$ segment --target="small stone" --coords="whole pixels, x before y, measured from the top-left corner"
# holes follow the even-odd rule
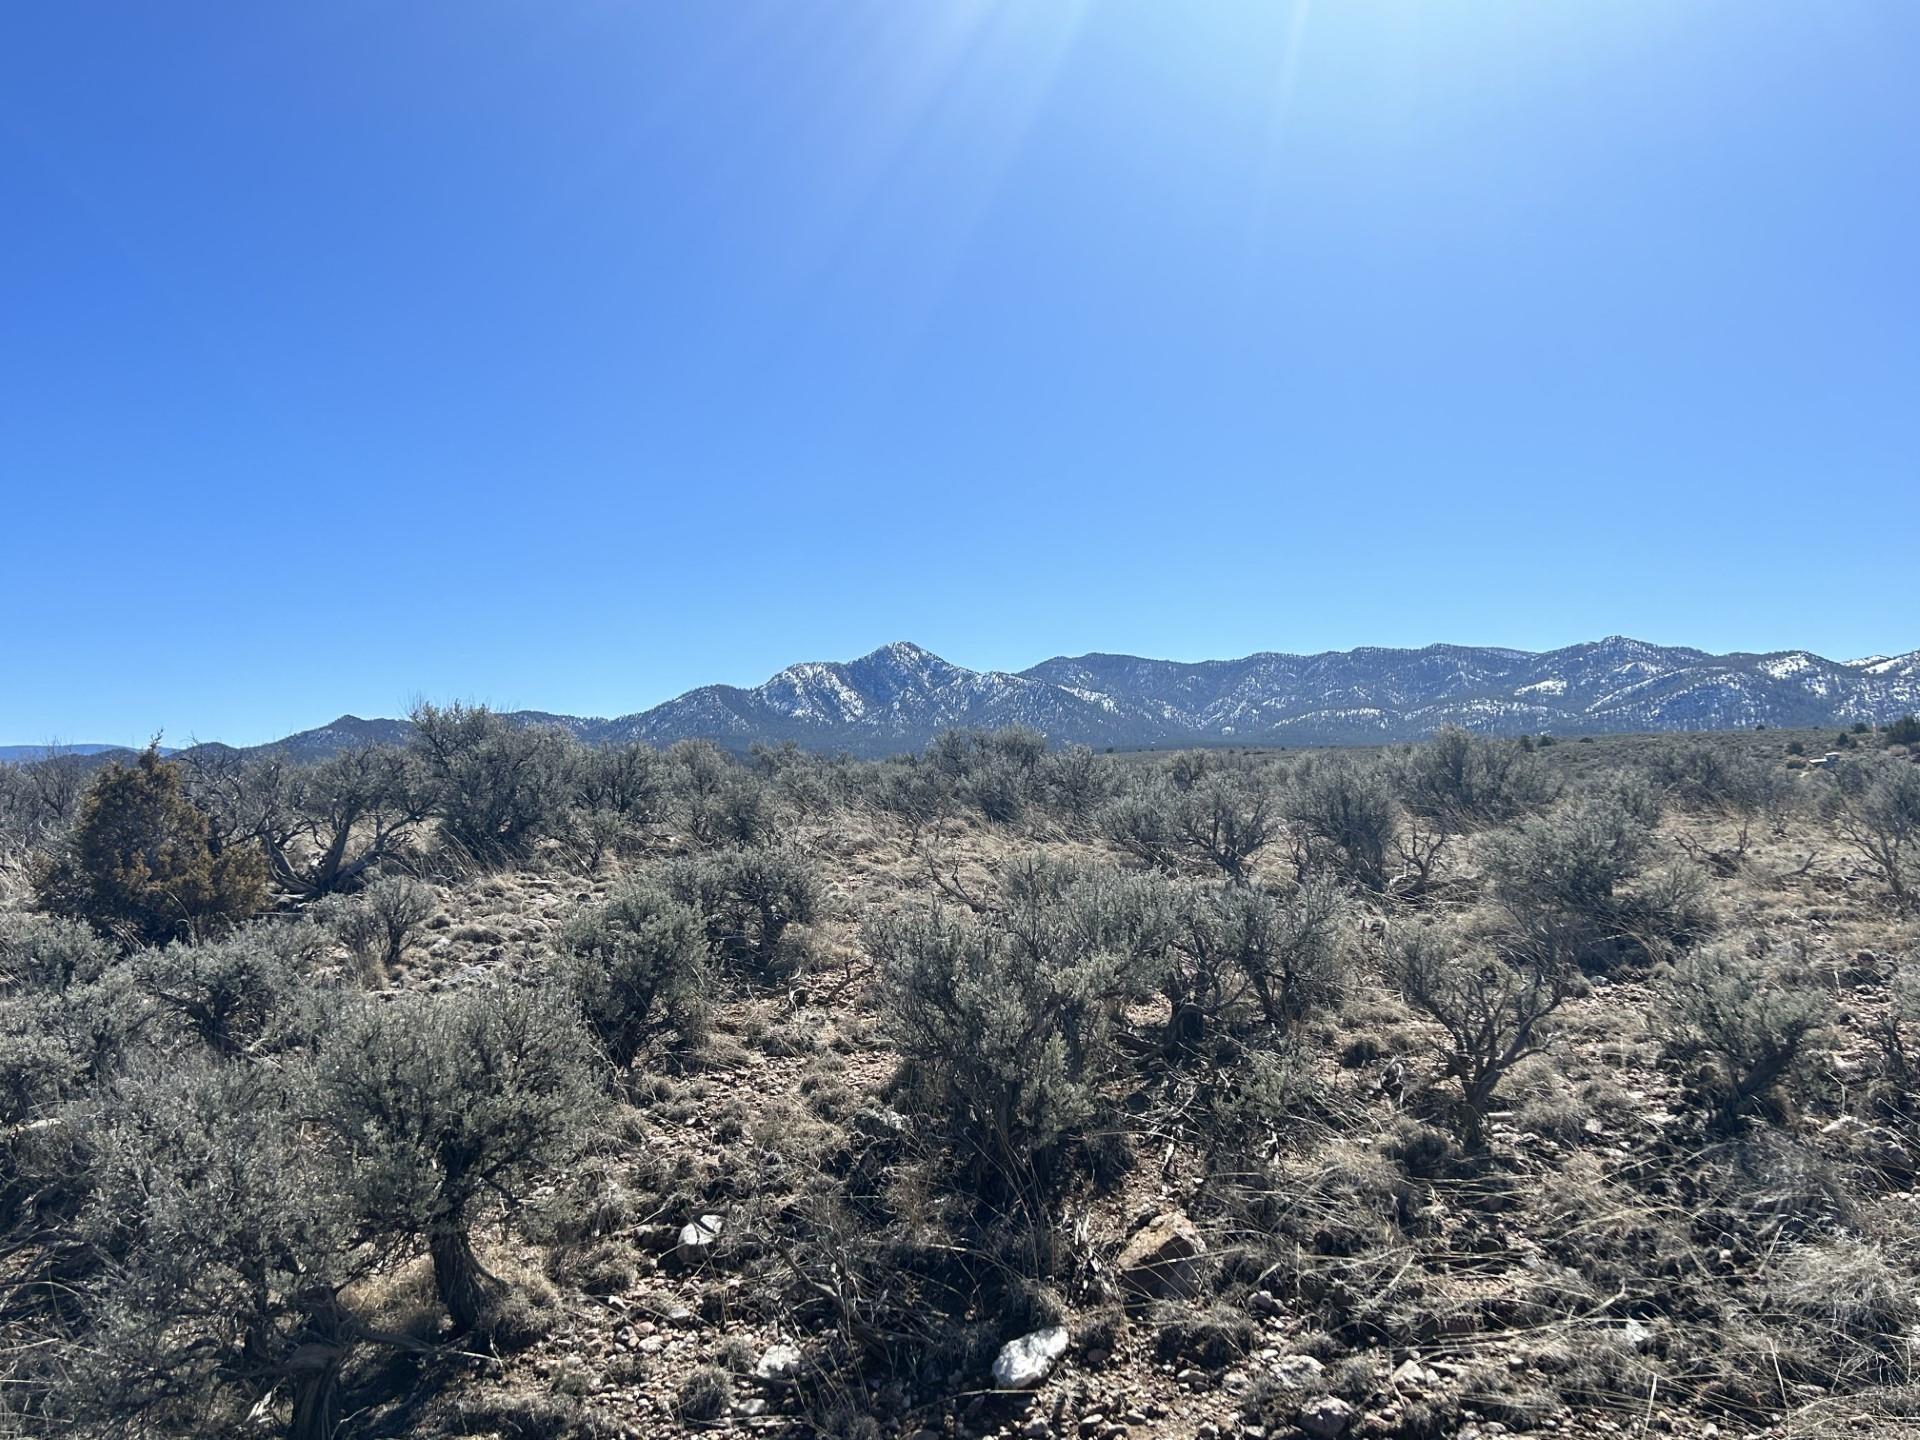
[[[1276,1382],[1289,1388],[1304,1389],[1319,1383],[1324,1373],[1324,1365],[1312,1356],[1301,1354],[1280,1356],[1272,1363],[1271,1373]]]
[[[798,1375],[803,1361],[802,1353],[793,1345],[781,1343],[769,1347],[756,1364],[753,1373],[759,1380],[775,1382],[790,1381]]]
[[[1078,1426],[1079,1434],[1084,1437],[1090,1437],[1096,1435],[1105,1423],[1105,1415],[1096,1411],[1083,1416],[1080,1420]]]
[[[1020,1434],[1028,1440],[1044,1440],[1051,1432],[1051,1426],[1045,1417],[1036,1416],[1027,1420],[1021,1429]]]
[[[1304,1431],[1320,1440],[1332,1440],[1347,1429],[1353,1418],[1353,1407],[1347,1402],[1334,1396],[1319,1396],[1303,1405],[1297,1413],[1296,1422]]]
[[[992,1365],[992,1376],[996,1385],[1004,1389],[1026,1389],[1037,1385],[1047,1377],[1056,1362],[1066,1351],[1071,1340],[1066,1327],[1052,1326],[1020,1337],[1003,1345]]]
[[[871,1137],[879,1138],[906,1133],[909,1123],[907,1117],[899,1111],[887,1107],[873,1106],[862,1110],[853,1117],[853,1124],[856,1129]]]
[[[1438,1378],[1435,1374],[1417,1360],[1410,1358],[1395,1368],[1390,1377],[1390,1383],[1396,1388],[1419,1390],[1426,1388]]]
[[[716,1242],[724,1227],[724,1217],[716,1214],[706,1214],[682,1227],[677,1236],[677,1254],[681,1261],[689,1264],[698,1262]]]
[[[1198,1258],[1206,1253],[1205,1243],[1191,1219],[1179,1211],[1169,1211],[1155,1216],[1128,1240],[1114,1263],[1122,1286],[1133,1295],[1143,1298],[1189,1298],[1197,1291]]]
[[[732,1407],[734,1414],[751,1418],[765,1414],[768,1408],[767,1399],[756,1396],[734,1402]]]

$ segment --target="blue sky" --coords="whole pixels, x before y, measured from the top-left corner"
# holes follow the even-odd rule
[[[97,3],[11,6],[0,39],[0,740],[263,739],[349,712],[394,715],[418,695],[611,715],[690,688],[911,638],[962,664],[1011,668],[1093,648],[1189,658],[1442,640],[1544,648],[1615,632],[1718,649],[1807,647],[1839,657],[1918,646],[1913,565],[1920,515],[1920,7],[1895,0],[1198,0],[712,0],[708,3]]]

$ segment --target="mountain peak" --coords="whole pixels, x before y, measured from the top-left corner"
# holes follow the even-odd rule
[[[843,667],[848,675],[860,677],[863,681],[886,676],[889,682],[907,684],[918,687],[950,684],[976,673],[954,665],[930,651],[911,642],[897,641],[880,647]]]
[[[932,652],[910,641],[901,640],[882,645],[851,663],[862,664],[888,664],[919,668],[929,664],[948,665],[943,659]]]
[[[1803,649],[1724,655],[1612,636],[1543,653],[1482,646],[1433,645],[1421,650],[1369,648],[1304,656],[1265,652],[1235,659],[1187,662],[1102,653],[1050,659],[1017,674],[961,668],[910,641],[894,641],[851,661],[816,661],[789,666],[757,687],[705,686],[640,713],[606,721],[515,711],[516,721],[561,724],[585,743],[709,739],[736,749],[789,741],[823,750],[879,755],[918,750],[945,728],[1027,726],[1060,743],[1136,748],[1222,744],[1268,746],[1372,744],[1420,738],[1450,724],[1492,734],[1699,730],[1883,723],[1920,710],[1920,652],[1835,663]],[[401,743],[412,730],[408,722],[343,715],[330,724],[261,748],[312,759],[363,743]]]
[[[1588,648],[1597,652],[1610,653],[1632,653],[1636,654],[1657,651],[1659,647],[1632,637],[1620,634],[1611,634],[1591,644]]]

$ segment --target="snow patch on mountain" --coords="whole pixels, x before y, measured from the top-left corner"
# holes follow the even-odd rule
[[[709,738],[734,750],[789,741],[816,749],[873,755],[921,749],[937,732],[956,726],[1027,725],[1055,741],[1105,747],[1159,747],[1229,742],[1248,745],[1370,743],[1421,738],[1450,723],[1494,734],[1690,730],[1754,726],[1822,726],[1885,722],[1920,710],[1920,651],[1836,663],[1805,651],[1720,655],[1615,636],[1550,652],[1440,645],[1414,650],[1374,648],[1306,655],[1267,651],[1233,660],[1182,662],[1109,654],[1054,657],[1020,673],[972,671],[905,641],[886,645],[852,661],[792,664],[756,687],[706,686],[644,711],[610,720],[516,712],[523,723],[559,724],[589,744],[640,739],[662,746],[687,738]],[[277,743],[283,753],[315,758],[352,745],[403,741],[408,722],[347,717]]]

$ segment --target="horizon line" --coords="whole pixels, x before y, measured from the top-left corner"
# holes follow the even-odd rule
[[[1189,660],[1124,651],[1088,650],[1075,654],[1053,653],[1019,670],[963,666],[912,640],[890,640],[848,659],[812,659],[789,662],[755,684],[710,682],[671,694],[647,706],[610,715],[574,713],[529,706],[502,707],[485,700],[455,697],[443,702],[481,706],[506,715],[547,715],[556,719],[608,723],[632,719],[705,690],[751,691],[803,666],[853,665],[899,648],[907,648],[970,674],[1026,678],[1030,671],[1053,661],[1113,658],[1183,666],[1225,665],[1265,657],[1304,660],[1369,653],[1413,655],[1436,650],[1496,651],[1535,658],[1617,641],[1668,651],[1686,651],[1712,659],[1759,658],[1804,654],[1833,665],[1852,667],[1920,654],[1920,648],[1836,660],[1808,647],[1713,651],[1690,645],[1659,642],[1617,632],[1540,650],[1491,643],[1477,644],[1441,640],[1415,646],[1357,645],[1313,651],[1257,650],[1243,654]],[[257,748],[347,721],[405,723],[407,715],[361,715],[347,710],[332,718],[267,740],[239,742],[191,737],[184,745],[166,746],[163,728],[151,733],[148,743],[159,744],[164,753],[175,753],[205,745],[223,745],[235,749]],[[40,750],[50,754],[116,749],[139,752],[147,746],[94,740],[0,741],[0,751]]]

